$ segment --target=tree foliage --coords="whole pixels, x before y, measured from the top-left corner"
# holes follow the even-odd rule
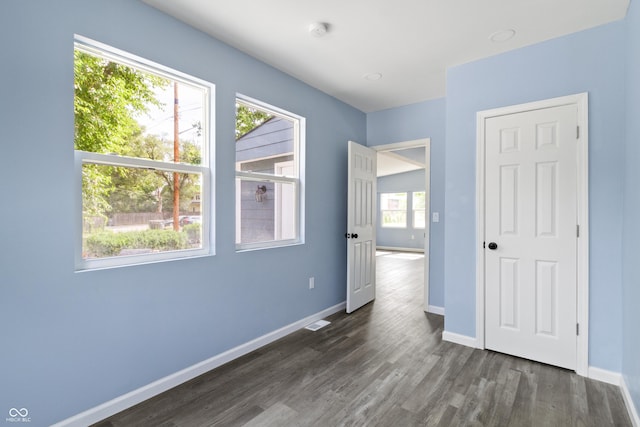
[[[130,155],[137,147],[130,142],[140,136],[141,130],[136,117],[148,112],[151,106],[162,106],[155,95],[155,89],[165,87],[171,83],[167,79],[141,72],[130,67],[76,49],[74,53],[74,100],[75,130],[74,141],[75,149],[91,152]],[[123,194],[113,194],[128,178],[130,182],[133,174],[138,176],[141,172],[128,169],[87,164],[82,167],[83,199],[83,211],[90,216],[104,216],[116,206],[117,210],[123,207],[117,200]]]
[[[273,117],[273,116],[262,110],[245,105],[241,103],[236,103],[236,119],[235,136],[237,140]]]
[[[166,79],[138,71],[131,67],[113,62],[76,49],[74,53],[74,72],[75,76],[74,93],[75,133],[75,149],[92,152],[124,154],[130,137],[140,130],[135,117],[147,112],[152,105],[161,106],[153,89],[167,86],[170,82]]]
[[[114,168],[111,175],[114,186],[109,198],[109,203],[114,211],[123,213],[136,212],[171,212],[174,192],[174,174],[167,171],[126,168]],[[124,155],[162,161],[172,157],[173,142],[164,140],[154,135],[145,135],[142,131],[131,137]],[[178,173],[178,185],[180,192],[180,207],[182,211],[186,211],[191,200],[200,189],[197,175]],[[201,164],[201,151],[197,145],[188,141],[180,141],[181,162],[192,164]]]
[[[138,121],[142,115],[149,113],[152,107],[164,108],[156,94],[174,83],[170,80],[76,49],[74,53],[74,80],[75,150],[143,158],[162,161],[173,161],[173,141],[167,141],[158,136],[147,134]],[[173,204],[174,190],[174,173],[164,171],[89,164],[85,164],[82,169],[83,191],[83,209],[85,216],[106,218],[110,212],[170,212]],[[274,116],[262,110],[242,103],[236,103],[236,140],[269,120]],[[180,210],[187,210],[191,200],[200,190],[198,175],[181,173],[177,175],[180,194]],[[192,164],[202,164],[202,150],[193,142],[180,140],[180,162]],[[201,122],[191,124],[197,135],[202,133]]]

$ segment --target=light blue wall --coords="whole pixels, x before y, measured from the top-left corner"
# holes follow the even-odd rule
[[[374,146],[425,138],[431,138],[431,159],[430,178],[431,182],[430,197],[431,212],[441,212],[440,223],[430,223],[430,304],[444,308],[444,225],[442,212],[444,211],[445,119],[446,99],[442,98],[396,108],[374,112],[367,114],[367,142],[369,146]]]
[[[45,425],[66,418],[344,300],[345,247],[342,238],[346,224],[346,140],[365,141],[371,146],[420,138],[431,137],[431,210],[443,213],[441,223],[431,223],[431,301],[444,306],[446,272],[447,331],[475,336],[475,113],[481,110],[586,91],[590,94],[591,365],[623,373],[636,403],[640,408],[640,340],[638,336],[640,289],[640,237],[638,192],[640,152],[640,60],[640,15],[634,0],[626,23],[615,23],[451,69],[448,74],[448,97],[365,115],[139,2],[130,0],[4,0],[0,5],[1,102],[0,179],[3,197],[0,228],[0,413],[12,407],[28,407],[33,425]],[[216,83],[216,147],[217,256],[74,274],[73,215],[73,37],[75,32]],[[236,91],[307,117],[307,165],[306,245],[272,250],[234,253],[234,211],[223,207],[234,205],[234,99]],[[626,140],[624,131],[625,59],[627,99]],[[308,291],[308,276],[315,276],[316,290]],[[10,206],[20,206],[19,218]]]
[[[638,220],[640,216],[640,106],[640,5],[637,0],[632,0],[627,17],[627,73],[626,116],[627,120],[626,149],[625,154],[626,162],[625,191],[625,204],[623,230],[623,357],[622,372],[637,410],[640,411],[640,334],[637,329],[640,324],[640,224]]]
[[[390,228],[381,226],[381,216],[378,215],[376,240],[377,246],[418,249],[424,249],[424,229],[417,229],[413,228],[412,205],[412,192],[425,191],[425,169],[402,173],[381,177],[377,179],[378,207],[380,207],[380,193],[386,193],[407,192],[407,228]]]
[[[348,140],[366,141],[366,115],[135,0],[3,0],[0,5],[1,100],[0,107],[1,139],[0,178],[3,198],[0,219],[0,413],[6,414],[10,407],[28,408],[33,425],[47,425],[78,413],[345,300],[346,249],[343,237],[346,226],[346,149]],[[74,32],[216,83],[216,169],[217,235],[216,256],[74,274],[74,207],[73,134],[73,48]],[[234,249],[234,100],[236,91],[307,117],[307,125],[306,202],[306,245],[241,253]],[[308,290],[309,276],[315,276],[315,290]]]
[[[475,337],[475,251],[480,242],[475,241],[475,217],[476,113],[483,110],[589,91],[590,221],[590,318],[589,364],[620,373],[622,356],[621,271],[622,219],[625,107],[625,22],[618,22],[549,41],[450,69],[447,75],[446,129],[447,139],[446,147],[445,268],[446,331]]]

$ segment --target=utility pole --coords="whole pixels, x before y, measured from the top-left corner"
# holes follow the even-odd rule
[[[180,159],[179,144],[179,112],[178,89],[178,83],[177,80],[174,84],[174,162],[178,163]],[[174,186],[173,193],[173,228],[175,231],[179,231],[179,218],[180,196],[179,172],[173,172],[173,182]]]

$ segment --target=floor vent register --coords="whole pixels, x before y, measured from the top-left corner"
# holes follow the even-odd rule
[[[331,322],[324,320],[319,320],[305,327],[305,329],[311,330],[312,331],[316,331],[322,328],[331,323]]]

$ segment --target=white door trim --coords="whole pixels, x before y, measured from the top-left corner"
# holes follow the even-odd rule
[[[572,104],[577,106],[579,133],[577,153],[577,211],[580,234],[577,240],[577,321],[580,331],[577,337],[577,350],[576,371],[579,375],[588,376],[589,297],[589,234],[588,199],[588,93],[577,94],[529,103],[477,112],[476,193],[476,341],[478,348],[485,349],[485,286],[484,282],[485,250],[482,245],[485,240],[485,181],[485,121],[490,118],[517,113]]]
[[[381,152],[421,147],[425,147],[425,162],[424,166],[425,170],[425,227],[424,231],[425,235],[424,260],[424,312],[431,312],[429,301],[429,276],[430,266],[429,262],[430,258],[430,224],[431,220],[430,201],[431,194],[430,187],[430,175],[431,171],[430,162],[430,138],[423,138],[421,139],[413,140],[380,145],[369,147],[377,151]],[[377,205],[375,209],[380,209]],[[437,314],[443,314],[440,312]]]

